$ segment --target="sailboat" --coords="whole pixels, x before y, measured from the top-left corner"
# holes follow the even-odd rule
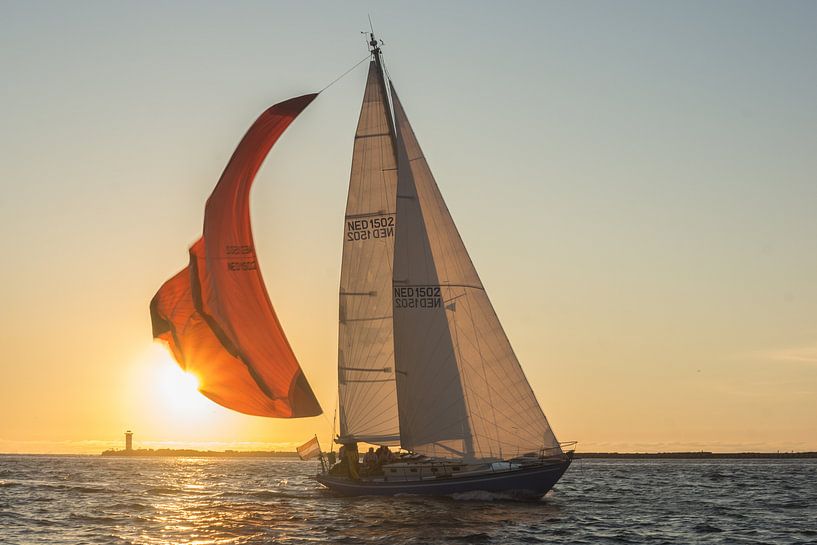
[[[444,201],[393,84],[384,67],[380,41],[370,34],[368,75],[355,137],[344,225],[339,305],[338,382],[339,433],[335,441],[354,453],[359,443],[400,450],[373,471],[337,471],[343,463],[327,467],[315,478],[324,486],[343,495],[443,494],[484,491],[540,498],[557,482],[572,462],[573,444],[559,444],[514,353]],[[164,284],[151,302],[154,336],[167,342],[179,365],[199,375],[201,392],[218,403],[243,413],[274,417],[310,417],[322,412],[276,317],[258,269],[249,221],[249,188],[262,161],[285,128],[316,98],[316,93],[277,104],[262,114],[241,142],[206,205],[203,237],[190,248],[190,265]]]

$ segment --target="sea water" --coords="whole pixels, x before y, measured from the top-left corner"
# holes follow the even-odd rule
[[[322,488],[312,479],[318,467],[315,462],[267,458],[108,458],[85,456],[0,456],[0,544],[148,544],[375,543],[387,545],[439,543],[581,543],[592,544],[615,543],[817,543],[817,460],[653,460],[647,461],[577,460],[553,490],[539,502],[515,502],[485,494],[446,498],[407,496],[391,498],[341,498]]]

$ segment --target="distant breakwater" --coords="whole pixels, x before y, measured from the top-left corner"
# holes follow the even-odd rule
[[[692,452],[629,453],[605,452],[576,452],[575,459],[750,459],[817,459],[817,452],[759,452],[717,453],[704,451]],[[246,458],[298,458],[297,452],[279,451],[206,451],[190,449],[136,449],[131,451],[121,450],[106,450],[100,455],[105,456],[128,457],[202,457],[231,458],[235,457]]]
[[[729,453],[718,453],[702,451],[698,452],[672,452],[650,453],[634,453],[576,452],[575,459],[588,459],[592,458],[601,459],[817,459],[817,452],[751,452]]]
[[[275,451],[234,451],[230,450],[222,451],[205,451],[190,449],[151,449],[115,450],[111,449],[101,453],[102,456],[117,457],[211,457],[224,458],[228,457],[253,458],[298,458],[297,452]]]

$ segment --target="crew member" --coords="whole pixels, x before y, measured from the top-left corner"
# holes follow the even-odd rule
[[[378,465],[378,457],[375,453],[373,447],[369,447],[369,448],[363,459],[363,464],[367,472],[371,473],[375,471]]]
[[[346,457],[349,475],[352,479],[359,480],[359,472],[358,468],[359,462],[359,455],[357,445],[357,443],[351,443],[345,446],[345,457]]]

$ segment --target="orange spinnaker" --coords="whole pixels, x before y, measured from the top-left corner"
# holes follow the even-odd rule
[[[198,377],[200,391],[214,401],[228,408],[251,415],[288,418],[314,416],[322,411],[300,367],[271,304],[259,269],[250,225],[249,194],[253,179],[270,149],[289,125],[318,94],[309,94],[276,104],[261,114],[242,139],[206,204],[203,235],[190,249],[190,265],[167,281],[159,290],[150,303],[154,337],[166,341],[180,366]]]

